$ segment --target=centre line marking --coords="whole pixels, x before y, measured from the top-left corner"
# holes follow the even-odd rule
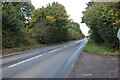
[[[51,53],[55,51],[60,50],[60,48],[47,52],[50,53]]]
[[[26,60],[20,62],[12,65],[8,67],[13,67],[17,65],[21,64],[25,62],[27,62],[34,59],[39,57],[43,55],[40,55],[36,56]],[[49,53],[59,50],[60,48],[53,50],[49,52]]]
[[[14,67],[15,66],[23,63],[34,59],[39,57],[43,55],[39,55],[34,57],[33,57],[29,59],[22,61],[18,63],[14,64],[8,67]]]

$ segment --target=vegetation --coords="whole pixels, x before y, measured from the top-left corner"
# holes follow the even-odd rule
[[[4,55],[15,52],[19,52],[33,49],[40,48],[46,46],[46,44],[32,44],[34,45],[22,46],[16,47],[14,48],[4,49],[2,53],[2,55]]]
[[[81,32],[79,24],[75,22],[72,22],[69,18],[69,14],[68,16],[64,6],[56,2],[51,3],[53,4],[48,4],[47,7],[37,8],[39,9],[34,9],[34,7],[31,3],[25,2],[2,2],[2,32],[3,40],[2,47],[3,51],[10,48],[11,49],[15,49],[16,52],[16,48],[20,48],[20,50],[27,50],[25,49],[21,49],[36,44],[34,45],[39,44],[37,45],[46,44],[56,43],[58,42],[74,40],[81,39],[85,37],[83,33]],[[25,45],[26,47],[24,47]]]
[[[67,30],[68,34],[67,37],[68,35],[68,40],[72,40],[81,39],[85,37],[83,33],[82,35],[82,32],[81,32],[79,24],[74,22],[69,23],[67,26]],[[81,35],[80,36],[80,34],[81,34]]]
[[[62,42],[57,43],[43,44],[33,44],[25,46],[24,45],[22,46],[17,47],[13,48],[4,49],[2,52],[2,56],[3,55],[9,54],[15,52],[19,52],[23,51],[30,50],[38,48],[41,48],[46,46],[50,46],[53,45],[51,46],[56,45],[67,42],[65,41]]]
[[[35,37],[37,41],[37,42],[42,43],[52,43],[64,41],[69,40],[71,39],[68,33],[71,31],[67,30],[70,28],[74,30],[77,34],[78,32],[78,35],[75,35],[73,36],[79,37],[80,40],[80,36],[79,35],[83,35],[81,31],[80,30],[79,25],[80,24],[76,23],[78,27],[74,26],[76,25],[72,26],[73,25],[71,24],[75,22],[72,22],[68,19],[70,17],[67,14],[66,10],[65,10],[64,6],[58,3],[52,2],[54,3],[50,4],[45,8],[44,7],[42,8],[37,9],[33,11],[30,22],[30,26],[33,30],[34,35],[35,33]],[[79,38],[74,38],[77,39]]]
[[[22,31],[20,30],[27,25],[28,25],[27,22],[28,24],[28,19],[26,18],[30,17],[30,14],[28,14],[32,12],[34,8],[30,3],[26,3],[12,2],[5,2],[1,4],[3,5],[2,9],[2,31],[3,43],[2,45],[3,49],[7,48],[11,48],[20,46],[24,44],[26,45],[30,44],[24,37],[24,35]]]
[[[82,20],[83,20],[82,22],[86,23],[89,28],[90,28],[90,37],[93,41],[94,40],[95,43],[99,44],[103,44],[109,48],[109,50],[114,50],[112,49],[117,50],[119,48],[119,44],[117,36],[117,32],[120,27],[120,12],[119,14],[120,10],[119,8],[120,6],[120,2],[108,2],[110,3],[106,2],[90,2],[86,5],[89,6],[85,9],[87,10],[83,12],[83,16]],[[96,50],[99,50],[100,49],[101,51],[100,47],[99,49]],[[96,49],[95,46],[94,48]]]
[[[106,50],[106,47],[105,46],[96,44],[92,42],[87,42],[89,43],[85,46],[84,51],[89,53],[100,54],[120,54],[120,52],[118,51],[114,51],[114,52]]]

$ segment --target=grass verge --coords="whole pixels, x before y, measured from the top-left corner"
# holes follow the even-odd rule
[[[35,45],[23,46],[22,46],[15,48],[6,49],[2,50],[2,55],[10,54],[11,53],[16,52],[20,52],[34,49],[39,48],[46,46],[46,44],[33,44]]]
[[[105,47],[101,45],[96,44],[94,43],[88,42],[85,48],[84,49],[85,52],[97,54],[113,54],[118,55],[119,54],[120,56],[120,52],[118,51],[113,52],[107,51]]]
[[[65,41],[56,43],[44,44],[35,44],[26,46],[22,46],[14,48],[6,49],[2,50],[2,54],[1,52],[0,55],[4,55],[13,53],[17,52],[21,52],[34,49],[41,48],[47,46],[51,46],[61,44],[66,42],[70,42],[68,41]]]

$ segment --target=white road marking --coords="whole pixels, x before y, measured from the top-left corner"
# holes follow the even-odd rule
[[[52,53],[52,52],[62,49],[60,48],[53,50],[48,52],[48,53]]]
[[[34,59],[39,57],[43,55],[40,55],[36,56],[26,60],[20,62],[12,65],[8,67],[13,67],[17,65],[21,64],[25,62],[27,62]],[[53,50],[48,52],[48,53],[52,53],[52,52],[62,49],[60,48]],[[46,52],[45,54],[47,54]]]
[[[64,46],[65,48],[69,46]]]
[[[39,57],[43,55],[39,55],[37,56],[36,56],[26,60],[20,62],[12,65],[10,66],[7,67],[13,67],[18,65],[29,61]],[[57,48],[57,49],[50,51],[44,54],[46,54],[51,53],[55,51],[60,50],[62,48]],[[65,46],[63,47],[67,47],[69,46]]]
[[[91,76],[93,74],[80,74],[83,76]]]
[[[39,57],[43,55],[39,55],[34,57],[33,57],[29,59],[22,61],[18,63],[14,64],[8,67],[14,67],[15,66],[23,63],[34,59]]]
[[[43,55],[39,55],[28,59],[15,64],[14,64],[10,66],[7,67],[13,67],[18,65],[29,61],[39,57]],[[60,50],[62,48],[59,48],[55,49],[44,54],[46,54],[51,53],[55,51]],[[69,46],[64,46],[65,48]],[[71,46],[73,45],[68,45]]]

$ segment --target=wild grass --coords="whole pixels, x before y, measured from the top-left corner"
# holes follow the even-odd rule
[[[99,44],[99,45],[92,42],[88,42],[85,48],[84,47],[84,51],[88,52],[88,53],[101,54],[120,54],[119,50],[117,51],[112,52],[107,50],[105,46]]]
[[[39,48],[41,48],[47,46],[51,46],[61,44],[66,42],[70,42],[68,41],[63,41],[61,42],[56,43],[44,44],[34,44],[26,46],[22,46],[14,48],[4,49],[2,50],[2,54],[1,55],[11,54],[12,53],[25,51],[34,49]]]
[[[17,48],[4,49],[2,51],[2,55],[11,54],[9,53],[18,52],[25,51],[34,49],[39,48],[46,46],[46,44],[35,44],[33,45],[25,46],[15,47]]]

